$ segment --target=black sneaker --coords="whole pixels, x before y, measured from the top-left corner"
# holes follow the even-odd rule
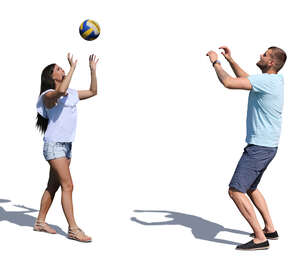
[[[269,243],[267,239],[265,242],[264,242],[256,244],[252,239],[251,241],[245,244],[240,245],[235,248],[238,250],[261,250],[268,249],[269,247]]]
[[[276,230],[275,232],[269,233],[264,233],[267,239],[274,240],[278,240],[279,236]],[[249,235],[251,236],[249,237],[255,237],[254,233],[253,233]]]

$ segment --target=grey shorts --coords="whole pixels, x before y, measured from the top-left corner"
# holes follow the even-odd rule
[[[277,147],[271,147],[259,146],[250,144],[245,147],[241,158],[237,166],[233,176],[229,185],[230,188],[233,188],[241,192],[245,193],[249,190],[255,190],[257,187],[261,179],[264,172],[277,153]]]
[[[71,159],[72,155],[72,142],[44,142],[43,150],[43,154],[46,160],[48,161],[54,159],[65,157],[69,159]]]

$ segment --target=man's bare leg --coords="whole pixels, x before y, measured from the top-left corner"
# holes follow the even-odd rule
[[[245,194],[236,190],[232,188],[229,188],[229,194],[231,198],[235,203],[241,213],[248,222],[253,230],[255,235],[254,242],[256,244],[264,242],[267,240],[263,232],[255,214],[255,212],[253,206],[250,201]]]
[[[249,190],[247,193],[250,198],[260,213],[264,221],[265,226],[264,231],[266,233],[270,233],[275,232],[275,229],[269,212],[266,201],[261,193],[258,189],[254,189],[256,190]]]

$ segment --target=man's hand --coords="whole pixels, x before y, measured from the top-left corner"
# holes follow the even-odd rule
[[[229,61],[230,60],[232,59],[231,54],[231,53],[230,49],[226,46],[223,46],[219,47],[219,49],[223,49],[225,51],[220,53],[225,57],[225,59]]]
[[[234,72],[236,76],[237,77],[241,77],[245,78],[249,76],[249,74],[244,71],[233,59],[231,56],[231,52],[229,48],[226,46],[222,46],[218,49],[223,49],[223,52],[221,52],[222,54],[229,63]]]
[[[206,55],[210,57],[209,58],[211,62],[212,63],[218,59],[218,57],[217,53],[213,51],[209,51]]]

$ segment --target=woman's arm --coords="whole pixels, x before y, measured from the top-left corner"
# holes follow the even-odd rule
[[[78,91],[78,95],[80,100],[86,99],[94,96],[97,95],[97,83],[96,70],[96,66],[99,60],[99,57],[96,61],[96,56],[94,55],[90,55],[89,58],[89,62],[91,73],[91,80],[90,89],[88,90],[80,90]]]
[[[75,70],[77,62],[77,59],[74,63],[73,59],[73,55],[71,56],[69,52],[67,57],[70,65],[70,69],[67,75],[65,76],[64,77],[61,83],[62,84],[56,85],[56,89],[53,91],[47,92],[43,97],[43,101],[45,105],[47,108],[51,108],[55,106],[57,102],[58,99],[65,94],[68,88],[72,78],[72,76]]]

